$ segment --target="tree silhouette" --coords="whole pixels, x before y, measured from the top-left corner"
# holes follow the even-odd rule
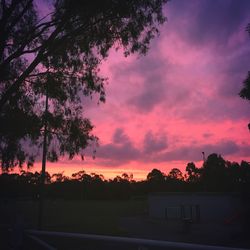
[[[73,179],[80,181],[80,182],[85,181],[90,182],[91,180],[91,176],[87,174],[85,174],[87,173],[83,170],[80,171],[72,174]]]
[[[224,191],[225,187],[226,188],[228,177],[226,165],[226,161],[219,155],[215,153],[214,153],[210,155],[209,155],[203,165],[203,166],[200,171],[201,171],[201,180],[203,184],[206,191]]]
[[[182,172],[177,168],[173,168],[173,170],[172,168],[167,176],[168,179],[175,180],[184,180],[184,178]]]
[[[187,181],[193,183],[195,183],[199,181],[200,175],[200,171],[195,165],[193,162],[189,162],[191,163],[188,163],[186,167],[187,177]]]
[[[243,83],[243,87],[239,94],[241,98],[245,99],[249,101],[250,101],[250,72],[249,70],[246,78]],[[250,36],[250,23],[249,23],[246,29],[246,30],[249,34]],[[248,125],[248,129],[250,130],[250,122]]]
[[[151,182],[160,183],[164,181],[165,181],[166,176],[165,175],[164,173],[157,169],[153,169],[147,176],[147,181]]]
[[[130,182],[134,181],[133,180],[133,174],[132,173],[128,174],[129,173],[123,173],[122,176],[123,180]]]
[[[250,185],[250,163],[245,161],[242,161],[240,165],[240,181],[247,186],[248,186],[249,189]]]
[[[249,193],[250,187],[250,162],[242,161],[241,163],[226,161],[219,154],[210,154],[201,168],[197,168],[192,162],[187,164],[187,172],[189,171],[188,178],[183,180],[181,171],[175,168],[171,170],[167,176],[158,169],[154,169],[148,173],[147,179],[139,181],[132,180],[131,175],[125,172],[121,176],[117,176],[107,181],[102,175],[94,173],[88,174],[83,170],[73,174],[71,178],[66,176],[61,173],[50,175],[46,172],[46,181],[45,190],[48,198],[80,199],[80,200],[101,199],[113,199],[118,200],[129,199],[133,197],[144,197],[152,192],[205,192],[209,191],[216,192],[238,192],[247,197],[246,193]],[[4,173],[0,175],[0,197],[29,197],[33,199],[37,199],[40,173],[36,172],[22,171],[20,174],[10,174]]]
[[[51,160],[57,160],[58,156],[67,154],[71,160],[77,153],[82,155],[82,150],[92,143],[96,143],[97,138],[91,133],[93,127],[90,121],[83,116],[82,98],[97,94],[100,102],[105,102],[105,86],[106,79],[99,75],[99,66],[102,60],[108,57],[109,50],[113,47],[122,48],[125,56],[134,53],[145,54],[153,37],[158,34],[157,26],[165,21],[162,11],[162,6],[168,0],[139,0],[131,1],[127,0],[81,1],[59,0],[50,2],[51,12],[40,18],[40,11],[36,8],[33,0],[1,0],[0,23],[0,128],[0,155],[2,167],[7,170],[12,167],[21,166],[26,162],[29,167],[34,163],[36,151],[26,150],[27,146],[34,148],[41,145],[40,139],[44,131],[44,121],[47,120],[48,134],[48,145],[53,139],[54,143],[48,149],[48,155]],[[49,99],[49,110],[44,115],[44,101],[46,94]]]
[[[63,173],[64,172],[60,173],[56,173],[51,176],[51,181],[59,183],[63,182],[68,180],[68,176],[67,178]]]
[[[242,89],[239,94],[241,98],[245,99],[250,100],[250,72],[249,70],[247,77],[244,81],[243,84],[244,84]]]

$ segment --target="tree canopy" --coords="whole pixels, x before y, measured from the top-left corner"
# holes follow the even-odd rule
[[[100,102],[105,102],[105,83],[107,79],[99,75],[99,66],[102,60],[108,57],[108,53],[111,48],[123,49],[125,57],[132,53],[145,54],[149,47],[150,42],[159,32],[157,27],[165,21],[162,8],[168,0],[108,0],[98,1],[56,0],[46,3],[51,3],[50,9],[43,17],[36,0],[0,0],[0,156],[2,169],[7,170],[18,165],[22,167],[26,161],[28,167],[33,164],[38,151],[34,148],[41,146],[41,137],[44,132],[44,125],[46,120],[49,133],[48,144],[54,139],[54,146],[48,147],[48,159],[57,160],[60,155],[69,155],[69,159],[80,153],[83,157],[82,151],[90,144],[97,142],[97,138],[92,134],[93,125],[83,114],[82,99],[97,94]],[[45,96],[49,98],[48,112],[44,113],[45,105]]]

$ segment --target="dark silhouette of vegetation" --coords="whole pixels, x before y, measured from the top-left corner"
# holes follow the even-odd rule
[[[187,164],[186,168],[187,176],[186,181],[190,183],[197,183],[199,181],[200,175],[200,169],[196,167],[194,163],[192,162],[191,162]]]
[[[91,199],[101,199],[116,200],[142,197],[152,192],[244,192],[249,192],[250,188],[250,163],[245,161],[240,163],[227,161],[221,156],[217,154],[211,154],[200,168],[196,167],[194,163],[191,162],[187,164],[185,174],[175,167],[166,174],[159,170],[155,169],[148,173],[146,180],[134,181],[132,174],[125,173],[112,179],[106,180],[103,175],[94,173],[88,174],[83,170],[73,174],[70,178],[61,173],[50,175],[46,172],[46,182],[45,189],[46,197],[54,199],[56,198],[88,200]],[[0,196],[8,198],[10,197],[31,198],[36,199],[39,192],[39,179],[40,173],[36,172],[35,173],[22,171],[20,174],[11,174],[3,173],[0,177]]]
[[[88,145],[97,143],[97,138],[91,133],[93,126],[88,118],[84,117],[82,102],[83,98],[90,97],[96,94],[100,103],[105,101],[105,85],[106,79],[99,75],[99,66],[102,60],[108,57],[108,53],[111,48],[121,48],[126,56],[132,53],[146,54],[150,42],[158,33],[157,26],[165,21],[162,10],[163,4],[168,0],[105,0],[77,1],[65,0],[47,1],[51,6],[49,12],[44,17],[36,6],[34,0],[0,0],[0,7],[0,152],[1,166],[5,171],[17,166],[21,167],[26,163],[28,167],[33,165],[36,157],[39,153],[37,148],[41,148],[41,138],[44,133],[45,120],[47,124],[48,136],[48,160],[55,161],[62,155],[68,155],[71,160],[77,154],[84,157],[83,151]],[[48,112],[44,112],[44,104],[45,96],[48,96],[49,102]]]
[[[245,99],[249,101],[250,101],[250,72],[249,70],[246,78],[243,83],[243,87],[239,94],[241,98]],[[250,36],[250,22],[247,26],[246,30],[249,34]],[[248,125],[248,129],[250,130],[250,122]]]

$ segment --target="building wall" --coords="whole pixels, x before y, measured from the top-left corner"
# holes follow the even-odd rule
[[[148,203],[149,207],[149,215],[151,218],[172,219],[177,219],[190,218],[197,221],[224,221],[239,212],[241,208],[240,199],[237,195],[229,194],[198,193],[166,193],[162,194],[155,194],[149,195]]]

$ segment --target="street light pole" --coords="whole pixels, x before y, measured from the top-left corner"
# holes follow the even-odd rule
[[[44,201],[45,175],[46,164],[47,154],[47,135],[48,131],[47,126],[47,122],[48,104],[48,84],[46,84],[46,96],[45,103],[44,122],[44,133],[43,142],[42,161],[42,168],[40,180],[40,191],[39,202],[38,221],[38,229],[42,229],[43,214],[44,210]]]

